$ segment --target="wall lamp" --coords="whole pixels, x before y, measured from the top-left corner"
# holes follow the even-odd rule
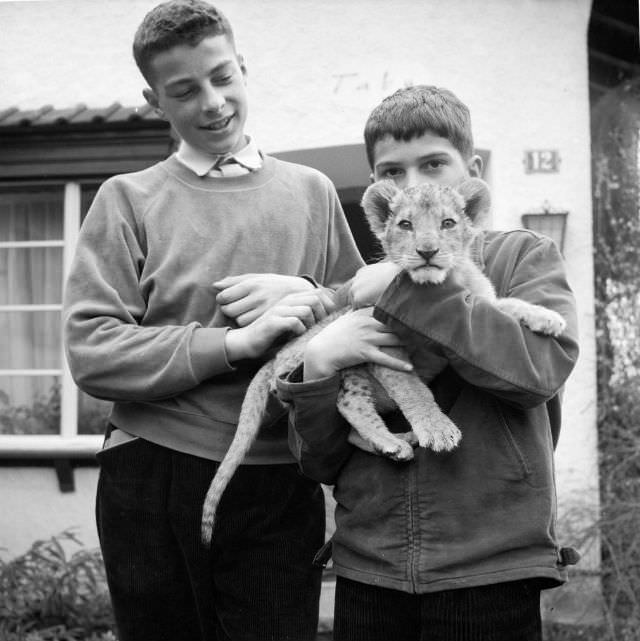
[[[524,228],[549,237],[555,242],[561,253],[563,254],[568,211],[553,211],[549,203],[545,201],[540,212],[529,212],[522,215],[522,224]]]

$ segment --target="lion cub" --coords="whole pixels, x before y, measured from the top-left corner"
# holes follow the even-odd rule
[[[475,295],[490,299],[496,307],[527,325],[533,331],[556,336],[565,329],[565,320],[554,311],[514,298],[498,299],[491,283],[470,256],[470,245],[480,231],[476,224],[489,209],[490,197],[488,187],[481,179],[470,178],[456,188],[426,184],[400,191],[392,181],[381,181],[370,186],[363,195],[362,205],[370,227],[381,243],[387,258],[405,269],[414,282],[428,286],[439,285],[449,275]],[[398,461],[413,459],[413,443],[439,451],[452,450],[462,437],[460,431],[438,407],[430,390],[414,372],[400,372],[373,363],[342,370],[337,408],[359,435],[379,453]],[[329,323],[350,308],[345,308],[331,315],[286,345],[258,371],[248,387],[240,414],[236,434],[211,484],[203,506],[202,539],[205,544],[210,544],[217,505],[225,488],[253,442],[259,429],[269,393],[274,391],[276,379],[302,364],[306,343]],[[409,438],[390,433],[378,412],[395,408],[402,410],[412,429]]]

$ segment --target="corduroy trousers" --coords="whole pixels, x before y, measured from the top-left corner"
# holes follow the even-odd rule
[[[99,452],[100,472],[96,506],[97,526],[120,641],[313,641],[317,630],[321,569],[312,565],[314,555],[323,544],[325,523],[324,500],[320,486],[302,476],[295,465],[241,466],[231,481],[219,506],[211,550],[200,542],[200,524],[202,503],[218,463],[176,452],[138,438]]]
[[[540,589],[535,581],[517,581],[477,587],[457,589],[424,594],[413,594],[366,584],[337,577],[334,631],[334,641],[445,641],[541,641]]]

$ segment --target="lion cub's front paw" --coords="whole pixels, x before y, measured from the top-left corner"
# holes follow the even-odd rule
[[[562,333],[566,327],[566,322],[561,315],[554,311],[546,309],[542,309],[531,313],[521,320],[533,331],[556,337]]]

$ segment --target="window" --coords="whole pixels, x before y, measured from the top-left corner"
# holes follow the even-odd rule
[[[51,185],[34,184],[0,187],[0,456],[35,456],[90,455],[99,448],[110,404],[90,397],[78,390],[71,378],[63,353],[61,317],[63,286],[73,254],[80,225],[97,189],[96,184],[71,183]]]
[[[23,459],[45,457],[62,460],[74,457],[91,457],[100,447],[110,404],[96,400],[80,392],[73,383],[63,354],[61,312],[63,286],[76,245],[79,228],[100,183],[112,175],[138,171],[166,158],[175,149],[176,139],[172,136],[169,124],[157,117],[150,106],[129,107],[114,103],[106,108],[88,108],[82,105],[72,108],[27,110],[11,109],[0,115],[0,457]]]

